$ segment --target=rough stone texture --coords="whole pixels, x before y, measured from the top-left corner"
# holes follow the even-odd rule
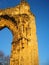
[[[38,47],[36,33],[35,17],[32,13],[31,14],[30,8],[28,4],[29,3],[27,3],[23,1],[24,2],[21,2],[18,6],[11,8],[3,9],[5,10],[0,10],[0,30],[4,28],[5,27],[9,28],[11,31],[13,35],[12,47],[11,52],[10,61],[10,65],[39,65],[38,62]]]

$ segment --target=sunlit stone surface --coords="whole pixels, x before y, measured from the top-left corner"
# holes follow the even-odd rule
[[[38,47],[36,33],[35,17],[32,13],[31,13],[29,4],[24,1],[20,2],[21,3],[17,6],[12,8],[8,8],[3,10],[0,10],[0,30],[4,28],[5,27],[9,28],[11,31],[13,35],[13,40],[11,45],[12,45],[11,53],[10,60],[10,65],[39,65],[38,62]]]

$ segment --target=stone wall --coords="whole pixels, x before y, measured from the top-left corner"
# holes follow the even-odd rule
[[[18,6],[12,8],[8,8],[3,10],[0,10],[0,29],[3,29],[5,27],[9,28],[11,31],[13,35],[13,40],[11,45],[12,45],[11,53],[10,60],[10,65],[38,65],[38,46],[37,41],[36,30],[35,17],[32,13],[31,13],[29,4],[26,2],[22,1]]]

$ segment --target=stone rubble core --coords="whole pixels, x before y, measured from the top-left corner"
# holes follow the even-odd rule
[[[29,4],[28,3],[23,1],[24,2],[20,2],[20,4],[15,7],[9,8],[2,10],[0,10],[0,30],[1,30],[6,27],[10,30],[11,30],[11,31],[13,35],[12,47],[11,51],[10,60],[10,65],[39,65],[38,62],[38,46],[37,41],[36,30],[35,17],[32,13],[31,13]]]

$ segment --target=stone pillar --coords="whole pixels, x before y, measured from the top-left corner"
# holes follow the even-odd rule
[[[11,64],[9,65],[15,65],[13,64],[18,65],[38,65],[38,47],[37,42],[36,31],[35,18],[35,17],[31,15],[32,16],[28,16],[23,14],[24,15],[19,15],[17,20],[19,20],[19,22],[17,26],[18,26],[18,30],[17,34],[15,34],[14,42],[12,44],[11,59],[11,63],[10,61]],[[28,18],[32,17],[31,18],[31,19]]]
[[[11,52],[10,61],[10,65],[39,65],[38,62],[38,48],[37,39],[36,30],[35,17],[31,12],[30,9],[29,4],[25,2],[21,2],[20,5],[19,5],[16,7],[8,9],[2,10],[0,10],[0,29],[2,29],[4,27],[8,27],[11,31],[13,35],[13,38]]]

